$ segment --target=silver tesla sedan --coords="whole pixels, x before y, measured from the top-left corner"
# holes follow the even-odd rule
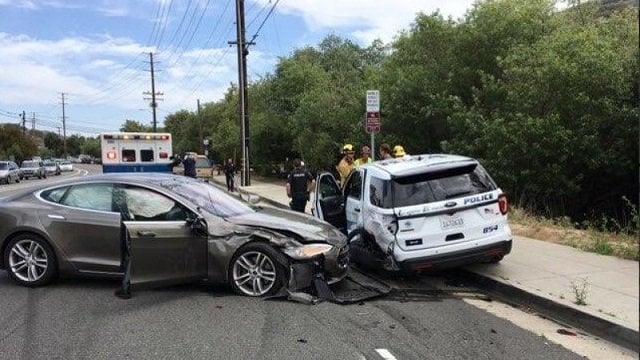
[[[338,282],[346,276],[349,258],[346,238],[340,231],[328,224],[305,214],[284,210],[259,207],[230,195],[208,183],[186,177],[153,173],[125,174],[121,173],[91,176],[24,190],[0,199],[0,267],[5,269],[13,280],[19,284],[32,287],[48,284],[59,275],[93,275],[125,278],[131,288],[169,285],[191,282],[228,283],[238,293],[250,296],[267,296],[286,290],[298,290],[310,286],[318,275],[330,283]]]

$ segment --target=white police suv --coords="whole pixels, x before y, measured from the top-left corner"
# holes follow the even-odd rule
[[[497,262],[510,252],[512,244],[512,233],[507,221],[508,203],[505,195],[477,160],[467,157],[443,154],[410,155],[402,158],[371,162],[352,171],[342,190],[331,173],[320,173],[316,182],[314,215],[341,229],[348,235],[353,260],[361,265],[380,267],[390,270],[422,271],[456,266],[476,262]]]

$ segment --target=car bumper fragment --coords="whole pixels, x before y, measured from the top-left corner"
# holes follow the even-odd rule
[[[388,285],[360,275],[356,272],[345,270],[344,275],[327,279],[326,276],[324,256],[320,255],[306,262],[290,264],[290,268],[288,285],[272,298],[285,298],[290,301],[313,305],[325,301],[340,304],[352,304],[387,295],[392,290]]]

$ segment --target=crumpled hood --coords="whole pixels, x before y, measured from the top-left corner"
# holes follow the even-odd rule
[[[301,237],[300,241],[305,243],[314,242],[327,242],[332,245],[341,245],[346,244],[346,237],[337,229],[331,225],[323,221],[313,217],[292,211],[281,210],[273,208],[261,208],[255,212],[228,218],[226,220],[234,224],[242,225],[250,227],[260,227],[279,232],[293,232]]]

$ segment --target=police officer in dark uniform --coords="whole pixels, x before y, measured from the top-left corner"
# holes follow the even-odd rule
[[[196,178],[197,172],[196,173],[195,159],[195,155],[188,154],[184,160],[183,162],[184,170],[184,175],[189,177]]]
[[[307,171],[302,168],[302,163],[300,159],[296,158],[294,161],[294,169],[288,176],[287,185],[286,183],[287,195],[292,199],[290,205],[292,210],[305,213],[306,204],[309,199],[309,193],[308,189],[309,185],[314,183],[315,181],[312,175]]]

